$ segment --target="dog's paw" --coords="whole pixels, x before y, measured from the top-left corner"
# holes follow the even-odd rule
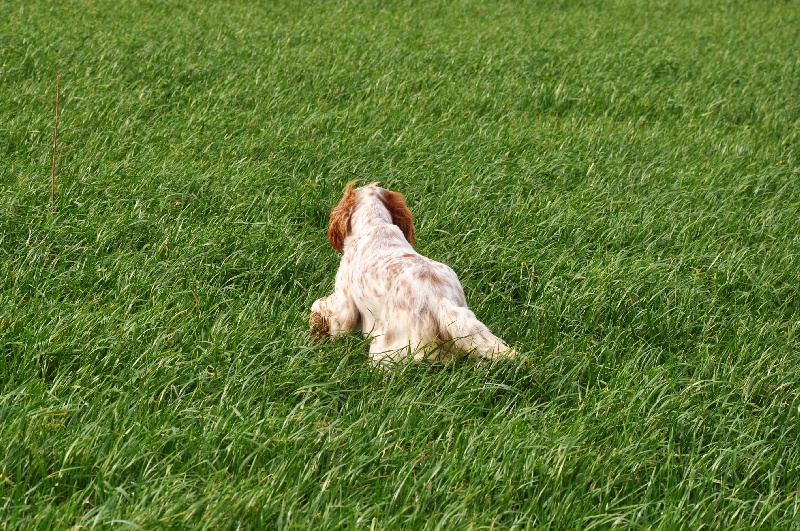
[[[309,322],[310,328],[310,334],[316,344],[329,334],[328,326],[323,315],[317,311],[312,311]]]

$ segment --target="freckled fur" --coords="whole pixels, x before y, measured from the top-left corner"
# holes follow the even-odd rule
[[[328,234],[331,245],[343,255],[336,277],[334,294],[318,299],[312,306],[312,320],[322,316],[328,335],[337,336],[356,329],[373,338],[370,347],[370,354],[376,362],[388,363],[410,355],[417,360],[428,357],[450,356],[455,351],[483,358],[499,356],[512,357],[517,353],[491,333],[466,305],[466,300],[458,278],[451,268],[419,254],[413,248],[414,236],[413,217],[401,194],[380,188],[374,183],[356,189],[352,181],[347,186],[339,203],[331,212]]]

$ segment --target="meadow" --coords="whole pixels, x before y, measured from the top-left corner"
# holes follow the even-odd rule
[[[800,3],[789,1],[500,0],[271,2],[156,0],[1,0],[0,19],[0,529],[105,528],[515,529],[520,528],[800,528]],[[339,257],[325,237],[330,210],[351,178],[402,192],[415,216],[418,251],[455,269],[477,316],[521,353],[513,362],[402,365],[388,372],[371,366],[360,336],[315,345],[307,332],[310,303],[331,291]],[[60,75],[61,104],[55,204],[49,205],[56,75]]]

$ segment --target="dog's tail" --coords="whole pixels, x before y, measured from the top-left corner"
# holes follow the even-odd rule
[[[448,344],[460,351],[467,353],[472,357],[491,359],[495,357],[516,357],[516,351],[510,348],[500,339],[491,333],[487,326],[478,320],[473,312],[467,308],[453,305],[448,299],[441,299],[437,316],[440,333],[446,345]]]

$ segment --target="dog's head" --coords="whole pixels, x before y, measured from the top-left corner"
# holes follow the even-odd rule
[[[402,194],[378,187],[376,182],[363,187],[355,188],[355,180],[347,184],[342,198],[336,207],[331,212],[328,233],[328,237],[331,244],[339,253],[343,253],[344,240],[351,230],[351,219],[355,211],[359,206],[372,202],[379,201],[390,215],[392,223],[400,228],[406,239],[412,246],[414,242],[414,236],[413,217],[405,202]]]

